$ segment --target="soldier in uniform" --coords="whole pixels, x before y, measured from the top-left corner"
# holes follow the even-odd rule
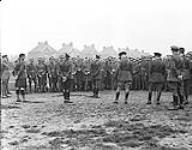
[[[27,76],[29,84],[29,89],[31,93],[32,91],[32,81],[34,84],[34,91],[37,92],[37,73],[36,75],[37,71],[36,66],[34,63],[34,58],[29,59],[30,62],[29,63],[26,68],[27,68]]]
[[[135,90],[140,90],[141,89],[141,85],[140,70],[141,68],[139,62],[135,61],[137,62],[134,62],[133,73],[133,83],[132,88]]]
[[[82,60],[78,60],[78,63],[76,65],[76,72],[75,76],[76,90],[79,91],[83,91],[84,90],[85,80],[85,75],[83,71],[84,70],[84,66]]]
[[[183,65],[181,73],[182,77],[181,84],[181,97],[182,101],[184,101],[187,105],[188,103],[189,88],[190,80],[190,62],[185,55],[185,49],[181,47],[179,50],[180,50],[181,57],[183,62]]]
[[[14,71],[14,76],[16,76],[16,81],[15,86],[16,88],[17,102],[21,102],[19,95],[20,94],[22,95],[23,101],[24,103],[25,101],[25,97],[26,81],[27,76],[26,73],[26,66],[24,61],[25,59],[25,54],[20,54],[19,57],[19,61],[17,65],[15,66]]]
[[[61,83],[63,94],[64,99],[64,103],[73,103],[70,100],[71,83],[72,69],[72,63],[69,58],[71,57],[67,54],[64,56],[66,57],[62,56],[60,58],[61,60],[60,65],[60,69]]]
[[[95,62],[94,60],[91,64],[90,73],[91,73],[92,85],[93,96],[92,97],[96,98],[100,97],[97,95],[99,95],[99,91],[100,87],[99,87],[101,84],[102,75],[101,68],[102,70],[102,65],[100,61],[100,57],[101,56],[97,55],[96,56]]]
[[[56,69],[56,65],[54,59],[54,58],[52,55],[49,59],[49,63],[47,67],[48,71],[49,84],[51,92],[56,92],[57,84],[57,75],[58,73]]]
[[[132,78],[133,69],[131,61],[128,60],[126,54],[127,56],[127,53],[123,51],[124,52],[119,53],[119,58],[120,60],[118,69],[117,69],[115,77],[117,81],[117,86],[115,99],[114,103],[118,104],[119,95],[120,97],[120,92],[122,85],[124,85],[125,91],[125,104],[127,104],[127,102],[129,95],[130,90],[133,79]]]
[[[40,91],[40,92],[44,92],[45,90],[46,84],[46,80],[45,82],[47,75],[47,70],[46,66],[43,62],[43,59],[41,57],[38,59],[38,63],[36,69],[37,67],[37,73],[38,83],[38,87]]]
[[[156,101],[158,106],[160,103],[160,99],[164,84],[166,75],[166,67],[161,58],[161,54],[157,52],[158,53],[154,53],[154,57],[151,62],[149,66],[150,66],[149,69],[149,89],[148,100],[147,104],[151,104],[152,95],[152,91],[156,91],[157,92],[156,97]]]
[[[90,67],[90,61],[87,59],[85,59],[84,62],[84,66],[85,66],[83,71],[84,73],[85,80],[84,91],[87,91],[91,89],[91,82]]]
[[[112,69],[111,60],[109,59],[107,60],[106,60],[104,68],[105,74],[104,81],[105,85],[105,89],[110,90],[112,89],[112,84],[111,86],[112,80]]]
[[[168,85],[173,94],[173,108],[174,110],[179,109],[183,109],[183,100],[181,98],[181,82],[182,78],[181,71],[183,66],[181,57],[180,56],[180,52],[178,47],[176,46],[171,46],[172,54],[169,61],[169,64],[167,64],[167,77]]]
[[[8,88],[8,85],[10,77],[10,68],[8,64],[8,60],[7,55],[3,55],[2,57],[1,66],[1,90],[2,94],[1,97],[4,98],[9,97],[11,96]]]

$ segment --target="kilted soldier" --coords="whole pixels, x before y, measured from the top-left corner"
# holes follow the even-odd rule
[[[29,64],[27,66],[27,76],[29,84],[29,89],[31,93],[32,91],[32,81],[34,84],[34,91],[37,92],[37,72],[36,65],[34,63],[34,58],[30,58],[29,60]]]
[[[167,77],[168,85],[170,89],[173,93],[173,109],[183,109],[183,101],[181,97],[181,82],[182,78],[181,71],[183,66],[181,57],[180,56],[179,48],[175,46],[171,46],[172,54],[169,61],[169,64],[167,64]]]
[[[166,67],[161,58],[161,54],[157,52],[158,53],[154,53],[154,57],[151,62],[149,66],[149,89],[148,100],[147,104],[151,104],[152,95],[152,91],[158,92],[156,94],[156,104],[159,105],[160,103],[160,99],[164,84],[166,75]]]
[[[21,94],[23,99],[23,102],[25,102],[25,97],[26,81],[27,76],[26,71],[26,66],[24,61],[25,59],[25,54],[20,54],[19,57],[19,61],[15,67],[13,73],[14,76],[16,76],[16,81],[15,86],[16,88],[17,102],[21,102],[19,95]]]
[[[180,97],[182,100],[183,101],[187,104],[188,102],[189,89],[190,83],[190,62],[185,55],[185,49],[183,48],[178,49],[180,50],[180,54],[183,62],[183,65],[181,73],[182,77],[181,84],[181,97]]]
[[[47,68],[45,64],[43,63],[43,59],[42,58],[38,58],[38,63],[36,67],[37,68],[37,72],[38,84],[38,90],[40,90],[40,92],[44,92],[45,90],[46,84],[47,76],[46,72],[47,74]]]
[[[9,91],[8,87],[10,76],[10,68],[8,64],[8,60],[7,55],[3,55],[2,57],[1,66],[1,93],[2,91],[1,96],[3,98],[9,97],[11,96]]]
[[[52,55],[49,59],[49,63],[47,67],[48,71],[49,84],[51,92],[56,92],[57,85],[57,81],[58,73],[56,66],[57,68],[55,61],[54,62],[54,58]]]
[[[124,52],[119,53],[119,58],[120,60],[118,69],[117,69],[115,77],[117,82],[117,86],[115,99],[114,103],[116,103],[117,104],[119,99],[121,87],[124,86],[125,90],[125,104],[127,104],[127,99],[128,101],[129,94],[133,79],[132,78],[132,74],[133,70],[132,63],[128,60],[126,54],[127,56],[127,53],[123,51]]]
[[[91,97],[98,98],[99,98],[99,91],[101,84],[102,75],[101,68],[102,70],[102,65],[100,61],[100,57],[101,56],[97,55],[96,56],[95,62],[94,60],[91,64],[90,72],[91,74],[92,86],[93,96]]]
[[[64,103],[73,103],[70,100],[70,95],[71,85],[72,69],[72,63],[69,59],[70,57],[67,53],[64,58],[64,56],[60,56],[60,69],[61,83],[64,100]]]

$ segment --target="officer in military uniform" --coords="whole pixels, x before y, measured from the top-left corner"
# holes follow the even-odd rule
[[[84,91],[87,91],[91,89],[91,82],[90,67],[90,60],[86,59],[84,61],[84,69],[83,69],[85,80],[84,87]]]
[[[57,82],[57,74],[56,65],[54,59],[54,58],[52,55],[49,59],[49,63],[47,67],[48,71],[49,84],[51,92],[56,92]]]
[[[101,68],[102,70],[102,65],[100,61],[100,57],[101,56],[97,55],[96,56],[95,62],[94,60],[91,64],[90,73],[91,73],[92,87],[93,95],[92,97],[96,98],[100,97],[97,95],[99,95],[99,91],[101,84],[102,75]]]
[[[30,58],[29,60],[29,64],[27,66],[27,76],[29,84],[29,89],[31,93],[32,91],[32,81],[34,84],[34,91],[37,92],[37,72],[36,65],[34,63],[34,58]]]
[[[9,97],[11,96],[9,91],[8,87],[10,76],[10,68],[8,64],[8,60],[7,55],[3,55],[2,57],[1,66],[1,93],[2,91],[1,95],[2,93],[1,97],[4,98]]]
[[[149,89],[148,100],[147,104],[151,104],[152,95],[152,91],[153,91],[157,92],[156,97],[156,102],[158,106],[160,103],[160,99],[164,84],[166,75],[166,67],[161,58],[161,54],[157,52],[155,54],[154,52],[154,57],[151,62],[149,66],[150,66],[149,69]]]
[[[189,88],[190,84],[190,62],[185,55],[185,49],[181,47],[179,50],[180,50],[180,54],[182,59],[183,65],[181,72],[182,77],[181,84],[181,97],[182,101],[184,101],[187,105],[188,103]]]
[[[37,69],[37,73],[38,83],[38,87],[40,91],[41,92],[45,92],[46,83],[47,77],[47,68],[45,64],[43,62],[43,58],[39,57],[41,58],[38,58],[38,63],[36,67]]]
[[[183,99],[181,97],[181,83],[182,77],[181,72],[183,65],[182,60],[180,56],[180,52],[178,47],[176,46],[171,46],[172,54],[170,57],[169,64],[167,64],[167,77],[168,85],[173,94],[173,109],[183,109]]]
[[[27,76],[26,71],[26,66],[24,61],[25,59],[25,54],[20,54],[19,57],[19,61],[17,65],[15,66],[14,71],[13,73],[16,78],[16,84],[15,82],[16,92],[17,98],[17,102],[21,102],[19,95],[20,94],[22,95],[23,101],[24,103],[25,101],[25,97],[26,81]]]
[[[129,94],[133,79],[132,78],[133,69],[131,61],[127,59],[127,53],[123,51],[124,52],[119,53],[119,58],[120,60],[118,69],[117,69],[115,77],[117,82],[117,86],[115,99],[114,103],[118,104],[118,101],[120,94],[121,87],[124,86],[125,90],[125,104],[127,104],[127,99],[128,101]]]
[[[83,71],[84,70],[84,66],[82,60],[78,60],[76,66],[75,81],[76,90],[79,91],[83,91],[84,90],[85,80],[85,75]]]
[[[71,57],[67,54],[64,56],[66,57],[62,56],[60,58],[61,62],[60,63],[60,69],[61,83],[63,94],[64,99],[64,103],[73,103],[70,100],[71,83],[72,71],[72,63],[69,58]]]
[[[104,68],[105,74],[104,79],[105,89],[110,90],[112,89],[112,84],[111,86],[112,80],[112,69],[111,60],[109,59],[107,60],[106,60]]]

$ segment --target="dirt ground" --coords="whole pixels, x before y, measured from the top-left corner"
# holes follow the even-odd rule
[[[161,105],[156,106],[154,102],[151,106],[145,104],[147,100],[147,92],[137,91],[132,91],[127,106],[123,102],[123,96],[122,96],[119,104],[113,104],[114,96],[114,91],[105,91],[100,94],[101,98],[95,99],[89,97],[90,93],[91,92],[73,93],[71,99],[74,103],[70,104],[63,104],[63,98],[60,93],[29,94],[26,96],[27,102],[25,103],[15,103],[15,95],[13,94],[12,98],[2,99],[1,110],[1,149],[4,150],[84,150],[151,150],[192,150],[192,97],[190,97],[190,104],[186,106],[184,110],[180,110],[176,111],[168,109],[172,100],[170,93],[163,93],[162,98]]]

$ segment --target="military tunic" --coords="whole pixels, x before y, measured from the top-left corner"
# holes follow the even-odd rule
[[[132,75],[133,71],[132,63],[127,60],[125,61],[120,62],[119,66],[116,73],[116,77],[118,82],[132,84],[133,79]]]
[[[100,86],[101,84],[102,74],[101,70],[102,72],[101,68],[102,70],[102,65],[100,61],[93,61],[91,64],[90,72],[91,74],[92,85],[92,89],[97,91],[101,88]]]
[[[64,98],[65,100],[69,100],[70,98],[71,85],[72,73],[72,62],[68,60],[66,61],[64,61],[60,63],[60,71],[61,83],[61,87],[63,92]]]
[[[24,62],[20,62],[15,66],[14,70],[14,74],[17,75],[15,86],[17,89],[22,89],[20,88],[25,89],[26,89],[27,84],[26,83],[27,74],[26,73],[26,66]]]

